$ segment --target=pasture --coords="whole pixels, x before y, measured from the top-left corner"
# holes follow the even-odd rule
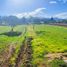
[[[14,45],[13,46],[15,49],[14,55],[11,57],[10,62],[13,66],[15,64],[15,60],[17,56],[23,41],[25,37],[31,37],[34,39],[31,41],[32,51],[33,51],[32,54],[32,61],[31,62],[34,66],[35,67],[35,65],[37,65],[41,63],[48,63],[44,61],[48,59],[45,59],[45,55],[55,53],[66,53],[67,51],[67,28],[65,27],[50,25],[41,24],[39,25],[35,24],[33,25],[19,25],[14,27],[13,30],[13,32],[17,33],[20,32],[22,33],[19,35],[9,36],[4,34],[5,32],[7,34],[9,31],[12,35],[13,34],[15,33],[11,33],[11,29],[12,29],[10,26],[0,26],[0,58],[1,56],[0,60],[4,61],[2,59],[5,57],[2,55],[6,55],[6,53],[8,53],[10,49],[10,45]]]

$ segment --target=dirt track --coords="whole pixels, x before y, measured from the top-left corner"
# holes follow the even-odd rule
[[[16,62],[15,67],[22,67],[20,66],[27,67],[32,67],[31,61],[32,59],[32,55],[31,42],[32,38],[31,37],[27,38],[29,37],[25,38],[25,39],[21,47],[20,48],[19,53],[16,59]]]
[[[25,37],[25,38],[21,46],[20,47],[20,51],[19,49],[18,54],[15,61],[15,65],[11,65],[10,62],[10,60],[14,53],[14,46],[10,46],[9,49],[9,54],[8,52],[7,57],[4,62],[1,63],[0,67],[32,67],[31,61],[32,59],[32,51],[31,42],[33,38],[29,37]]]
[[[63,23],[51,23],[48,25],[53,25],[58,26],[67,27],[67,24]]]
[[[10,60],[13,55],[15,51],[15,49],[13,45],[10,45],[9,47],[9,51],[8,51],[3,55],[5,56],[3,61],[2,59],[2,62],[0,66],[1,67],[12,67],[11,63],[10,65]]]

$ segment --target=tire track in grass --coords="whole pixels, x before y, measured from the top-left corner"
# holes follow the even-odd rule
[[[9,49],[8,53],[7,54],[7,55],[3,61],[0,65],[0,67],[13,67],[15,66],[11,64],[10,61],[14,54],[16,49],[15,50],[15,46],[13,45],[17,44],[12,42],[10,46],[8,47]],[[18,42],[21,37],[22,37],[22,34],[21,36],[20,34],[19,39],[18,38],[16,42]],[[25,29],[23,33],[23,34],[23,37],[26,32],[26,26]]]
[[[35,31],[33,31],[33,27],[34,26],[30,25],[26,28],[25,33],[26,35],[22,44],[18,53],[19,53],[16,59],[15,66],[16,67],[33,67],[31,63],[32,59],[32,50],[31,41],[33,40],[33,36],[31,36],[36,34],[32,33]]]
[[[32,53],[31,44],[32,38],[30,37],[25,37],[25,38],[21,47],[20,48],[19,53],[16,59],[16,60],[15,64],[16,62],[15,67],[23,67],[21,66],[26,67],[32,67],[31,61],[32,59]]]
[[[28,32],[30,36],[28,36],[26,35],[22,44],[20,47],[20,51],[19,49],[18,54],[15,61],[15,65],[13,66],[10,64],[10,60],[12,56],[14,53],[14,51],[12,51],[13,49],[12,50],[13,46],[11,49],[12,52],[9,52],[9,56],[5,62],[4,62],[3,66],[0,67],[32,67],[33,67],[31,63],[32,59],[32,51],[31,42],[33,38],[32,34],[32,32],[34,36],[33,30],[31,25],[31,28],[30,25],[26,31],[25,29],[25,33],[24,31],[25,35],[27,32],[28,30]]]
[[[8,54],[5,60],[4,61],[3,63],[2,61],[1,67],[13,67],[10,62],[11,57],[13,56],[15,51],[15,47],[12,45],[10,45]]]

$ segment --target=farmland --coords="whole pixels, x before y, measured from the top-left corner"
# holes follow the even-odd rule
[[[48,64],[48,60],[49,61],[47,56],[45,55],[56,54],[54,55],[59,54],[61,54],[59,53],[67,55],[66,52],[67,54],[67,29],[66,27],[56,26],[51,25],[39,24],[40,25],[35,24],[33,25],[19,25],[14,27],[12,32],[11,29],[13,29],[9,26],[0,26],[0,63],[3,63],[1,67],[5,67],[3,66],[6,65],[6,67],[10,67],[9,66],[10,63],[11,67],[16,67],[14,66],[19,67],[21,67],[19,66],[20,65],[16,66],[17,62],[15,62],[19,60],[21,62],[18,64],[22,65],[20,66],[23,67],[24,63],[26,66],[26,63],[22,61],[24,61],[29,60],[29,64],[32,64],[33,67],[44,67],[42,66],[46,67],[44,66],[48,67],[45,65],[48,65],[48,66],[49,67],[49,65],[51,65],[53,64],[51,63]],[[27,48],[29,52],[29,55],[30,57],[26,56],[27,54],[28,56],[28,53],[25,48]],[[11,32],[9,33],[14,32],[12,33],[13,35],[8,36],[8,32]],[[57,63],[61,62],[59,63],[63,63],[65,64],[63,60],[59,61],[58,59],[59,62]],[[16,33],[20,32],[20,34],[19,35]],[[58,67],[59,67],[60,66],[58,66],[59,64],[55,66]],[[32,60],[30,60],[27,58],[30,58]],[[28,40],[28,39],[32,39],[33,40]],[[28,47],[27,44],[30,44]],[[7,60],[7,63],[4,62]],[[28,59],[26,59],[23,59],[24,58],[26,58]],[[22,58],[21,60],[20,58],[22,57]],[[57,60],[55,61],[54,62],[58,61]],[[13,48],[13,52],[12,50]],[[50,66],[52,67],[54,66]],[[32,56],[32,58],[31,57]]]
[[[43,25],[35,25],[34,29],[36,33],[37,36],[36,37],[32,42],[33,52],[34,50],[33,55],[34,62],[33,60],[34,65],[36,63],[42,62],[44,58],[45,55],[49,53],[51,54],[52,53],[60,53],[67,52],[67,37],[66,39],[67,35],[67,28],[61,27],[62,26],[57,26]]]

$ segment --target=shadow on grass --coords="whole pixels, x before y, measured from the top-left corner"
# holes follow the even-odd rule
[[[0,35],[4,35],[13,37],[14,36],[19,36],[23,33],[21,32],[15,32],[11,31],[13,32],[9,32],[1,33]]]

